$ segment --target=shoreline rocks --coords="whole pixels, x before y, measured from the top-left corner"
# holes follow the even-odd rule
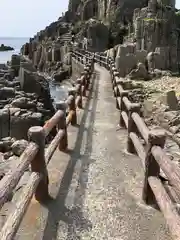
[[[28,129],[32,126],[43,126],[46,120],[50,118],[54,115],[55,111],[51,97],[48,81],[43,76],[39,75],[37,71],[30,63],[23,60],[18,56],[13,55],[9,66],[3,67],[3,69],[0,69],[0,159],[0,178],[2,178],[7,171],[11,168],[22,154],[28,143],[28,135],[27,137]],[[56,128],[50,134],[49,138],[55,137],[56,132]],[[15,69],[16,74],[13,75],[13,74]],[[19,65],[16,64],[18,60]]]

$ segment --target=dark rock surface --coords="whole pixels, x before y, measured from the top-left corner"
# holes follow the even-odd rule
[[[0,47],[0,52],[5,51],[10,51],[14,50],[14,48],[10,46],[7,46],[3,44],[1,44]]]
[[[9,66],[3,67],[0,70],[1,75],[0,80],[0,152],[1,161],[0,162],[0,177],[3,177],[6,172],[12,167],[21,155],[27,146],[28,142],[27,143],[28,138],[27,134],[30,127],[33,126],[43,126],[46,120],[50,118],[54,115],[55,111],[53,105],[53,101],[50,94],[49,84],[47,80],[41,75],[37,71],[33,66],[33,65],[23,59],[18,55],[13,55]],[[56,134],[55,130],[50,133],[50,138]],[[12,71],[17,73],[12,76]]]

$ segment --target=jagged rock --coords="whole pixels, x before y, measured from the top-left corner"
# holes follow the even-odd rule
[[[10,115],[14,115],[16,112],[20,112],[22,110],[19,108],[14,108],[16,107],[12,108],[10,108],[9,107]]]
[[[170,111],[175,111],[179,109],[179,106],[175,91],[171,90],[167,92],[162,95],[159,100],[160,100],[160,102],[168,106]]]
[[[23,140],[19,140],[13,143],[11,147],[12,149],[13,154],[17,156],[20,156],[24,151],[28,145],[28,141],[21,139]]]
[[[0,109],[0,139],[4,137],[10,136],[9,135],[9,126],[10,112],[8,108],[6,109]]]
[[[11,150],[11,145],[14,143],[15,139],[10,137],[4,137],[6,138],[2,138],[0,142],[0,152],[7,152]]]
[[[11,151],[4,153],[4,159],[6,160],[13,156],[13,152]]]
[[[49,87],[48,81],[42,76],[37,74],[38,73],[28,71],[28,70],[22,67],[21,72],[20,79],[21,89],[26,92],[29,93],[34,93],[39,97],[37,98],[42,99],[44,105],[44,109],[45,108],[50,110],[52,115],[53,115],[55,111],[53,106],[51,97]]]
[[[11,103],[12,106],[16,108],[29,109],[36,109],[36,104],[28,101],[28,99],[24,97],[20,97],[22,98],[19,98],[15,100]]]
[[[65,70],[63,71],[59,71],[59,72],[54,74],[53,77],[55,81],[60,82],[61,82],[69,76],[69,72]]]
[[[147,80],[149,79],[149,75],[145,66],[143,63],[138,63],[137,68],[137,69],[132,70],[129,74],[130,79],[140,79]]]
[[[71,65],[72,61],[72,53],[68,53],[64,55],[64,59],[63,60],[64,64],[69,65]]]
[[[15,92],[14,88],[6,87],[4,87],[0,89],[0,99],[14,98],[15,96]]]
[[[0,52],[3,51],[10,51],[14,50],[14,48],[10,46],[6,46],[3,44],[1,44],[0,47]]]
[[[15,70],[14,71],[15,76],[18,76],[20,67],[20,62],[21,58],[20,60],[20,55],[13,54],[11,58],[11,69]]]
[[[17,140],[24,139],[26,140],[28,138],[27,134],[30,127],[35,126],[39,126],[43,125],[43,123],[42,114],[33,115],[33,112],[28,111],[28,112],[21,114],[21,112],[15,112],[17,113],[12,116],[11,115],[10,122],[10,136],[15,137]],[[21,129],[21,131],[18,130]]]

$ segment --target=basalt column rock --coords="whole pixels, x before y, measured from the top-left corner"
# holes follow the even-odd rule
[[[20,77],[20,81],[21,89],[26,92],[31,93],[36,93],[39,99],[41,99],[44,105],[45,109],[50,110],[50,116],[52,116],[53,115],[55,111],[53,106],[51,97],[49,89],[49,85],[47,81],[44,77],[39,75],[35,72],[29,71],[26,66],[22,66],[20,73],[21,73],[19,79]]]
[[[159,68],[163,70],[168,69],[173,71],[177,71],[178,55],[177,56],[178,48],[178,36],[176,30],[175,20],[176,18],[174,6],[174,0],[149,0],[147,7],[140,9],[135,9],[133,18],[134,34],[134,38],[136,41],[136,50],[145,50],[148,52],[159,52],[159,60],[157,61],[158,65],[155,65],[155,68]]]
[[[21,59],[20,60],[20,55],[15,55],[14,53],[11,58],[11,69],[13,69],[15,76],[18,76],[20,67],[20,63]]]
[[[54,46],[52,50],[52,61],[56,62],[61,61],[61,57],[60,46]]]
[[[5,137],[9,136],[10,132],[10,126],[9,128],[10,118],[10,113],[9,109],[0,109],[0,139]]]
[[[41,57],[42,53],[42,47],[40,44],[37,48],[37,49],[34,54],[34,58],[33,62],[35,67],[38,67]]]

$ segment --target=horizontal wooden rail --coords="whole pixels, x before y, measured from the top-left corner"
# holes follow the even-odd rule
[[[41,179],[41,175],[38,175],[40,174],[33,172],[35,173],[32,173],[29,179],[27,184],[24,188],[22,193],[16,204],[16,207],[14,211],[10,214],[5,223],[0,233],[0,239],[3,240],[9,240],[13,239],[18,229],[21,222],[28,207],[34,193]]]
[[[133,114],[132,112],[132,118],[138,129],[140,133],[144,140],[145,140],[146,144],[148,144],[148,142],[149,130],[144,121],[139,115],[139,114],[134,112]]]
[[[177,169],[177,165],[174,164],[166,154],[163,150],[163,149],[157,146],[154,146],[151,150],[153,156],[158,163],[161,168],[165,174],[168,178],[171,185],[173,185],[173,186],[180,197],[180,172],[178,167]]]
[[[28,133],[29,139],[29,144],[19,159],[18,164],[5,175],[0,182],[0,207],[2,207],[18,183],[20,179],[29,166],[30,164],[32,173],[27,184],[23,189],[23,191],[16,204],[16,207],[8,217],[0,233],[0,240],[13,240],[16,233],[34,194],[36,199],[40,203],[50,199],[48,187],[49,181],[47,166],[57,148],[61,151],[66,151],[68,145],[67,128],[69,124],[73,125],[77,125],[77,109],[82,109],[82,98],[86,97],[90,82],[91,76],[94,70],[94,59],[90,56],[85,56],[88,61],[84,66],[84,71],[81,77],[77,80],[75,88],[69,89],[67,101],[63,102],[58,102],[56,105],[57,111],[52,118],[45,123],[43,127],[37,126],[30,128]],[[45,140],[54,127],[58,130],[56,135],[47,148],[45,150]],[[75,58],[81,54],[77,52],[72,52]]]
[[[15,187],[26,170],[31,162],[34,158],[38,151],[38,145],[34,143],[31,142],[22,154],[20,158],[19,159],[18,164],[13,168],[7,172],[0,182],[0,209],[7,200],[9,196],[12,192]]]
[[[130,137],[134,145],[136,151],[142,162],[142,165],[145,170],[145,162],[144,160],[146,156],[146,153],[144,148],[141,143],[139,138],[138,137],[135,133],[131,132],[130,135]]]
[[[180,218],[178,213],[177,212],[177,211],[172,203],[172,202],[164,188],[163,184],[161,182],[158,178],[152,176],[148,178],[149,183],[151,187],[156,198],[158,204],[165,218],[166,219],[170,229],[173,236],[174,240],[179,240],[180,232]]]
[[[116,106],[120,114],[120,126],[127,128],[128,132],[127,147],[128,152],[138,155],[142,162],[143,169],[145,170],[143,192],[143,199],[146,204],[152,205],[157,204],[162,212],[168,224],[174,239],[179,240],[180,238],[180,219],[175,203],[176,205],[175,199],[179,204],[180,194],[180,172],[179,167],[172,162],[163,149],[165,142],[167,133],[163,129],[149,130],[142,116],[140,108],[142,105],[133,103],[129,99],[131,82],[129,81],[119,79],[119,75],[113,60],[108,58],[105,67],[110,71],[112,83],[113,92],[116,99]],[[99,54],[95,54],[95,61],[101,65],[103,57]],[[160,168],[168,179],[164,183],[164,178],[161,177]]]

